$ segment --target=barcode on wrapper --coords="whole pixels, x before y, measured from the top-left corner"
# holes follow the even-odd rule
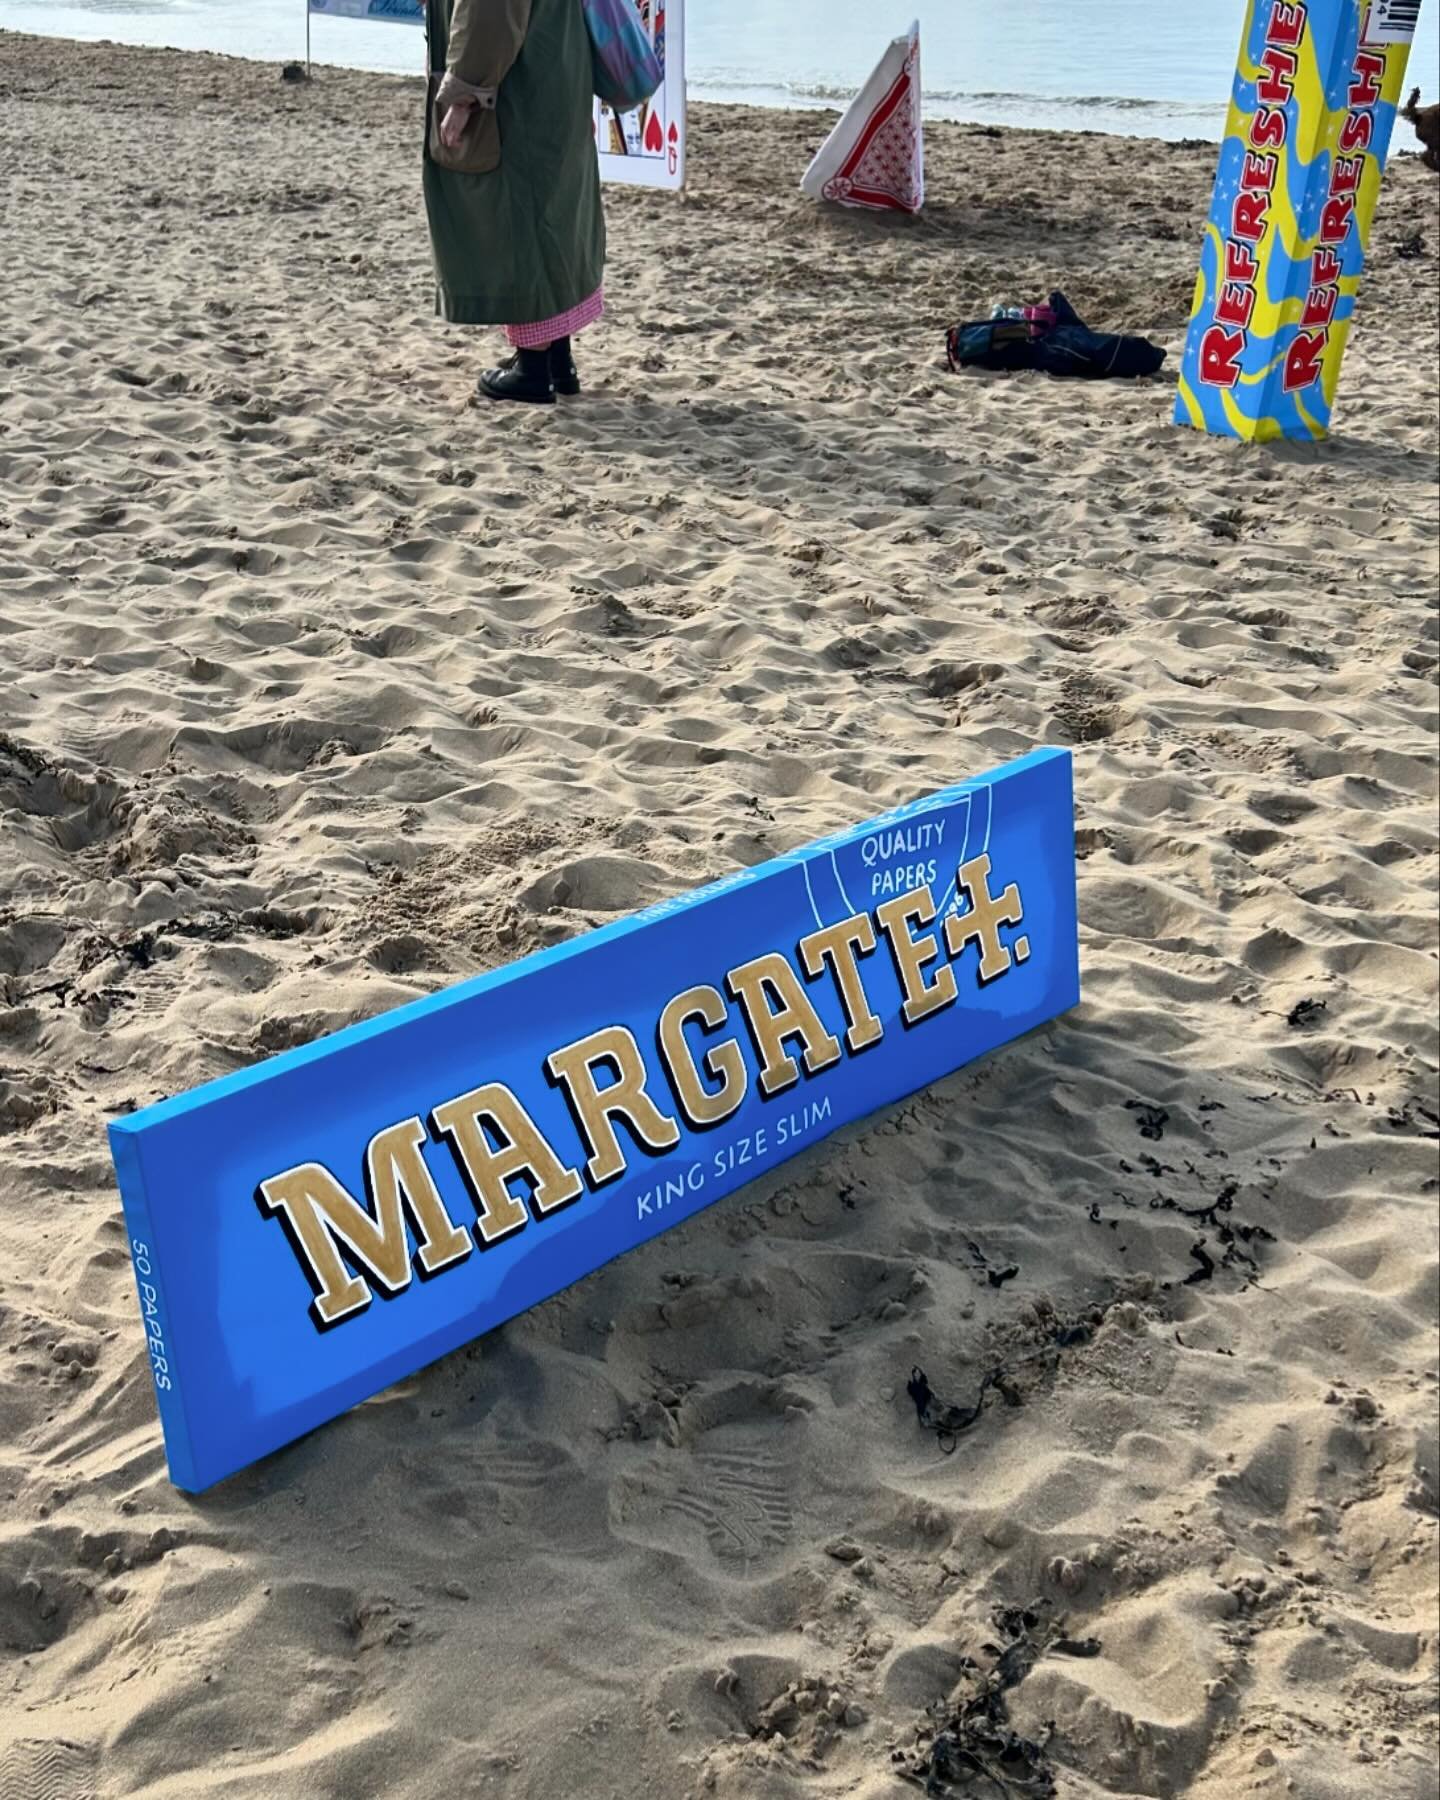
[[[1409,43],[1414,39],[1420,8],[1420,0],[1370,0],[1362,40],[1367,44]]]

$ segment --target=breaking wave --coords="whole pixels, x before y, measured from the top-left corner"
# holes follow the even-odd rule
[[[1162,126],[1175,130],[1187,128],[1220,137],[1228,94],[1217,103],[1099,94],[1073,94],[925,86],[922,95],[928,116],[1024,123],[1040,126],[1056,123],[1057,116],[1069,123],[1093,122],[1123,129],[1125,120],[1136,133],[1163,135]],[[819,81],[770,81],[747,79],[733,72],[712,73],[702,68],[691,68],[691,91],[695,97],[773,107],[841,108],[854,98],[857,88]]]

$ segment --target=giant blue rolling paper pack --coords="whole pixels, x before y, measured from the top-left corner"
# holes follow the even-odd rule
[[[891,1103],[1073,1006],[1079,990],[1070,756],[1047,749],[869,823],[115,1122],[110,1129],[171,1473],[178,1486],[201,1490],[727,1195],[845,1124]]]

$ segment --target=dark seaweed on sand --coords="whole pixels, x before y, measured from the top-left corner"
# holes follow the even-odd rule
[[[1014,1379],[1015,1372],[1035,1364],[1053,1364],[1057,1352],[1088,1342],[1103,1313],[1096,1313],[1089,1322],[1058,1323],[1040,1350],[1010,1363],[997,1365],[982,1377],[974,1402],[966,1407],[942,1401],[933,1392],[924,1369],[913,1366],[906,1390],[915,1406],[920,1426],[934,1432],[945,1455],[954,1453],[959,1434],[972,1427],[983,1414],[989,1395],[997,1392],[1011,1407],[1023,1404],[1023,1396]]]
[[[1223,1248],[1219,1261],[1208,1252],[1208,1238],[1201,1236],[1191,1248],[1190,1257],[1199,1265],[1184,1278],[1182,1285],[1190,1285],[1211,1280],[1217,1269],[1243,1268],[1247,1273],[1247,1286],[1258,1281],[1261,1267],[1250,1249],[1250,1245],[1275,1241],[1272,1233],[1261,1226],[1233,1221],[1231,1216],[1239,1184],[1229,1181],[1208,1206],[1187,1209],[1168,1196],[1158,1195],[1150,1201],[1151,1210],[1166,1210],[1211,1228]]]
[[[1003,1644],[985,1643],[979,1651],[991,1661],[987,1669],[970,1656],[962,1658],[964,1677],[973,1690],[949,1713],[918,1764],[900,1772],[928,1795],[937,1797],[990,1794],[1009,1800],[1020,1796],[1048,1800],[1056,1793],[1055,1778],[1046,1755],[1046,1741],[1031,1740],[1015,1732],[1010,1724],[1006,1694],[1020,1685],[1044,1654],[1090,1657],[1100,1654],[1102,1644],[1095,1638],[1075,1639],[1066,1634],[1063,1620],[1051,1617],[1047,1603],[1036,1601],[1031,1607],[999,1607],[992,1616]]]

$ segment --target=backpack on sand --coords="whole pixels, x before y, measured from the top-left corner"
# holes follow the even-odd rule
[[[633,110],[652,97],[663,81],[663,69],[632,0],[581,0],[590,39],[594,94],[618,114]]]
[[[999,371],[1030,370],[1062,377],[1129,379],[1155,375],[1166,358],[1166,350],[1142,337],[1096,332],[1082,320],[1063,294],[1057,291],[1050,294],[1048,309],[1030,309],[1034,312],[1048,311],[1053,322],[1002,317],[956,325],[947,334],[947,359],[952,370],[973,367]]]

